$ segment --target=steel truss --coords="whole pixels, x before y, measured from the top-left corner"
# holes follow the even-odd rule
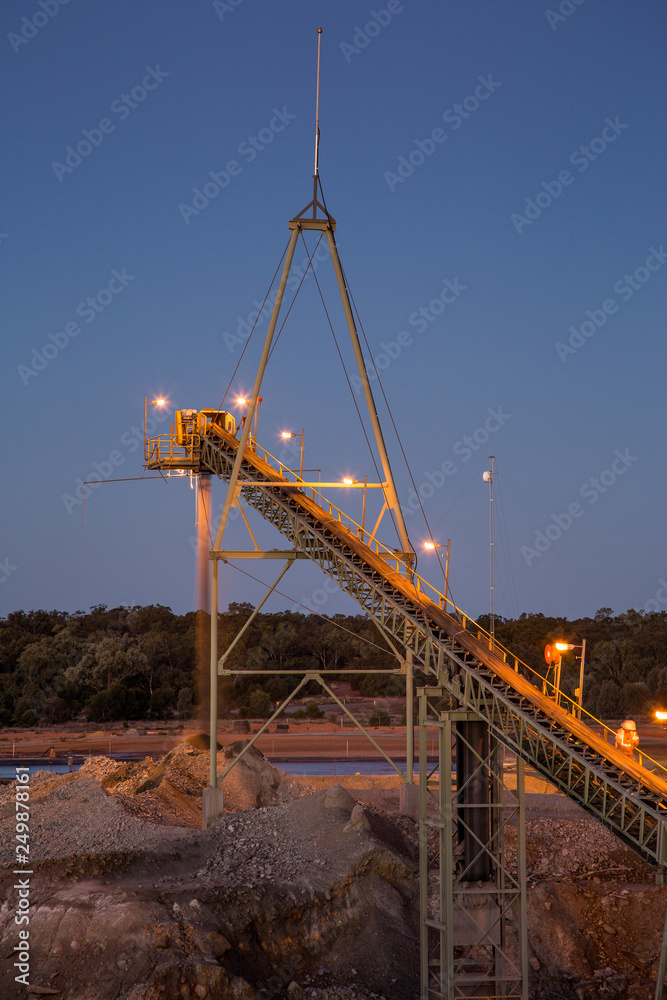
[[[360,670],[336,670],[326,669],[314,670],[285,669],[235,670],[226,668],[225,664],[230,654],[251,624],[284,575],[298,558],[307,558],[304,553],[294,550],[280,551],[276,550],[262,551],[257,549],[245,551],[222,550],[215,554],[222,562],[234,559],[286,559],[285,565],[260,602],[253,610],[218,661],[217,668],[218,677],[226,675],[232,676],[287,675],[303,675],[295,688],[279,705],[276,710],[246,744],[246,745],[217,779],[220,783],[235,765],[268,729],[271,724],[280,717],[286,708],[309,681],[316,681],[391,766],[405,784],[413,785],[414,726],[407,726],[406,771],[401,770],[370,733],[339,698],[323,678],[322,674],[358,674]],[[411,664],[403,660],[392,643],[393,650],[403,666],[395,669],[373,670],[372,673],[391,674],[406,677],[411,670]]]
[[[218,783],[222,781],[235,765],[268,729],[271,724],[278,719],[286,708],[309,681],[316,681],[320,686],[336,703],[393,769],[405,784],[408,777],[373,737],[368,730],[354,715],[333,691],[321,675],[328,673],[339,675],[346,672],[338,670],[320,671],[305,671],[298,684],[293,690],[283,701],[271,716],[252,737],[245,745],[224,771],[218,777]],[[221,671],[235,676],[242,675],[247,676],[261,674],[287,674],[294,675],[301,672],[297,670],[264,670],[260,671]],[[403,670],[383,670],[375,673],[404,674]],[[360,671],[347,671],[352,674]]]
[[[443,688],[420,688],[419,693],[419,796],[421,1000],[465,997],[528,998],[524,782],[522,761],[517,761],[516,788],[513,794],[504,785],[503,746],[477,713],[458,710],[440,711],[438,702],[452,700]],[[505,842],[508,827],[516,828],[516,865],[508,864]],[[436,729],[438,748],[437,764],[429,771],[428,736]],[[453,744],[457,749],[454,775]]]
[[[494,737],[576,802],[649,863],[667,867],[667,801],[661,779],[620,759],[620,755],[578,720],[557,705],[465,629],[462,623],[438,606],[340,522],[290,481],[280,482],[275,470],[254,452],[245,449],[239,468],[241,490],[246,502],[277,528],[297,550],[316,563],[364,608],[391,642],[413,656],[415,665],[436,676],[437,682],[467,711],[473,711],[487,722]],[[228,480],[240,442],[214,425],[201,446],[201,466]],[[255,485],[253,480],[266,483],[269,479],[277,485]]]

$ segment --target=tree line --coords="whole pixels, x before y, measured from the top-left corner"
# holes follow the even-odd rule
[[[87,612],[15,611],[0,621],[0,726],[52,725],[82,718],[100,722],[193,716],[207,684],[208,666],[196,669],[197,636],[209,628],[204,613],[177,615],[162,605],[111,608],[97,604]],[[285,611],[258,614],[230,655],[226,665],[231,670],[282,670],[288,673],[226,676],[219,680],[219,713],[263,717],[294,688],[303,670],[342,671],[362,696],[402,695],[405,689],[402,677],[379,671],[396,669],[396,657],[372,621],[363,615],[330,617]],[[571,620],[526,613],[515,619],[495,618],[495,638],[542,676],[547,670],[543,655],[545,643],[560,639],[579,645],[586,638],[587,648],[584,687],[584,707],[599,718],[618,718],[629,714],[642,715],[667,704],[667,613],[633,611],[615,616],[605,607],[592,618]],[[218,619],[218,650],[226,650],[253,610],[250,604],[231,603]],[[571,653],[563,658],[562,690],[572,697],[578,683],[579,664]],[[315,681],[302,690],[306,699],[321,693]],[[477,624],[488,629],[488,617],[482,615]]]

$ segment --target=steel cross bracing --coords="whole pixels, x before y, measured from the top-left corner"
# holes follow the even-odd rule
[[[419,688],[420,778],[420,870],[421,1000],[470,996],[490,996],[526,1000],[528,993],[524,786],[522,761],[517,761],[516,788],[507,789],[502,744],[497,738],[467,742],[464,723],[480,721],[476,713],[452,710],[441,711],[442,687]],[[478,781],[488,789],[483,804],[471,805],[476,796],[466,796],[466,789]],[[511,826],[516,844],[516,864],[509,863],[505,848],[505,836]],[[429,757],[427,744],[433,742],[434,729],[438,750],[436,764]],[[457,759],[464,743],[470,757],[467,768]],[[453,743],[457,741],[456,775],[454,779]],[[473,868],[482,867],[484,882]]]
[[[359,603],[393,642],[413,653],[416,663],[429,673],[466,709],[477,713],[502,743],[576,802],[649,863],[667,867],[667,783],[637,765],[623,759],[620,753],[537,689],[424,594],[340,522],[299,489],[297,484],[282,478],[252,450],[246,448],[240,471],[242,497]],[[239,441],[215,425],[201,445],[200,465],[224,479],[229,479]],[[268,480],[278,485],[253,485],[253,480],[264,483]]]

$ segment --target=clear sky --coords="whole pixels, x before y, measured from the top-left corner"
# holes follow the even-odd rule
[[[72,611],[97,605],[165,603],[181,614],[194,606],[194,495],[187,480],[112,483],[91,490],[83,523],[82,481],[142,476],[143,399],[165,394],[173,407],[218,407],[237,364],[254,301],[262,301],[288,240],[287,222],[311,200],[317,27],[322,25],[321,178],[344,266],[434,538],[452,541],[451,586],[456,603],[473,616],[489,609],[489,490],[481,480],[491,452],[496,456],[496,612],[592,615],[599,607],[667,609],[664,314],[667,301],[667,238],[664,176],[667,8],[660,0],[513,1],[357,0],[141,0],[24,0],[1,7],[5,176],[0,247],[4,260],[2,401],[4,410],[0,612],[43,607]],[[305,281],[270,363],[259,418],[259,443],[280,454],[279,430],[305,431],[305,467],[322,469],[322,479],[375,476],[313,278]],[[291,607],[291,598],[329,613],[357,607],[323,588],[326,577],[303,561],[291,569],[270,609]],[[418,546],[427,534],[395,435],[380,408],[411,539]],[[317,272],[347,364],[351,350],[327,260]],[[261,599],[262,589],[231,568],[224,571],[220,602]],[[233,393],[250,390],[266,322],[260,323],[232,386]],[[420,573],[441,584],[435,556],[420,557]],[[260,523],[258,536],[267,547],[283,547],[279,535]],[[253,573],[272,580],[276,564],[253,564]],[[360,496],[331,496],[355,514]],[[236,521],[226,542],[246,544]],[[217,482],[213,493],[219,510],[225,487]]]

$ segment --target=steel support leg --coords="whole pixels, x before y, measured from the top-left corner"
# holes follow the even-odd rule
[[[214,557],[211,561],[211,621],[210,644],[210,710],[209,727],[210,749],[210,776],[209,785],[213,788],[217,786],[217,759],[218,675],[217,669],[218,657],[218,578],[219,566],[218,559]]]
[[[406,694],[406,782],[401,788],[399,794],[399,806],[401,813],[417,821],[419,796],[418,789],[414,782],[414,668],[412,651],[408,651],[405,660]]]
[[[455,992],[454,941],[454,902],[453,883],[454,861],[454,817],[452,784],[453,764],[452,746],[453,742],[453,728],[450,713],[444,713],[439,730],[439,769],[440,775],[439,790],[441,826],[440,831],[440,905],[439,909],[440,931],[440,997],[453,1000]]]
[[[252,421],[258,402],[262,381],[270,353],[274,334],[299,234],[299,230],[294,230],[291,235],[276,298],[274,304],[256,377],[246,415],[229,482],[222,512],[213,547],[219,550],[232,502],[248,437],[251,431]]]
[[[519,902],[519,958],[522,981],[522,1000],[528,1000],[528,985],[529,981],[528,966],[528,928],[527,905],[527,874],[525,828],[525,765],[521,759],[517,757],[517,780],[516,791],[518,811],[517,816],[517,860],[520,897]]]
[[[419,845],[420,899],[420,1000],[429,1000],[429,928],[428,924],[429,908],[428,831],[427,822],[429,797],[428,782],[428,743],[427,722],[428,702],[422,688],[419,698]]]
[[[420,690],[420,900],[421,1000],[456,1000],[469,996],[527,1000],[528,985],[526,905],[526,874],[523,766],[518,763],[516,796],[504,793],[504,748],[486,729],[487,723],[471,712],[453,710],[441,713],[436,721],[429,713],[429,697],[434,703],[441,691],[426,688]],[[427,722],[438,729],[439,785],[437,801],[429,789],[426,776]],[[517,869],[507,863],[504,847],[508,825],[517,826]],[[457,746],[456,780],[452,788],[453,742]],[[437,853],[433,835],[437,830]]]
[[[218,561],[215,557],[211,562],[211,611],[210,686],[209,709],[210,771],[209,786],[203,790],[202,815],[202,828],[206,829],[209,825],[222,815],[224,806],[222,789],[218,788],[217,775],[217,737],[218,691],[217,657],[218,639]]]
[[[398,498],[393,475],[368,376],[344,276],[333,232],[330,227],[325,230],[332,262],[337,281],[364,393],[380,457],[387,486],[385,497],[387,504],[394,513],[403,550],[408,553],[411,548],[403,515]]]

